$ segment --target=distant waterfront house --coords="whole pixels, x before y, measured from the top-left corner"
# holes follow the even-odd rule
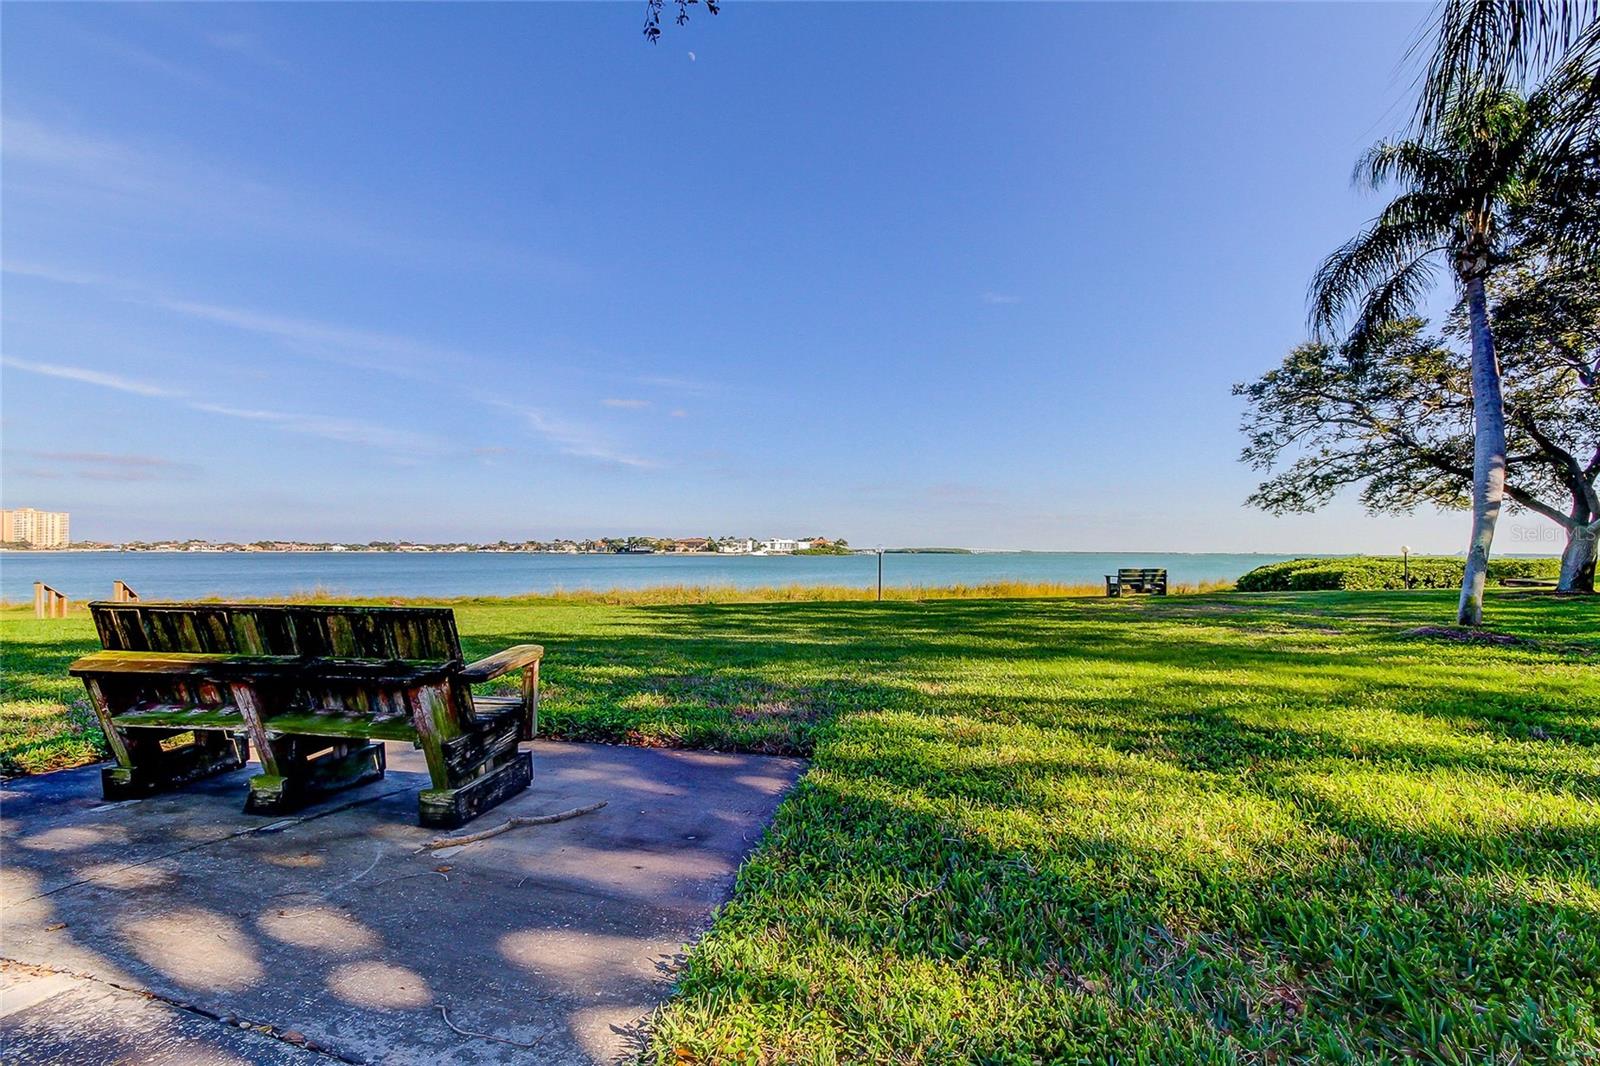
[[[672,551],[676,553],[699,552],[707,550],[710,543],[709,538],[701,537],[691,537],[687,538],[678,538],[673,542]]]
[[[744,539],[729,539],[719,542],[717,549],[718,553],[733,554],[746,554],[754,551],[756,547],[756,541],[746,538]]]
[[[772,538],[760,543],[760,549],[770,553],[789,553],[810,547],[810,542],[784,538]]]

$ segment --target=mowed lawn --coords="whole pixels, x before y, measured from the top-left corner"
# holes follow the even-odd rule
[[[457,606],[470,655],[528,639],[547,645],[545,732],[572,738],[809,753],[815,759],[680,977],[680,992],[656,1020],[647,1059],[664,1062],[948,1063],[1293,1061],[1592,1062],[1600,1057],[1600,601],[1496,591],[1487,605],[1493,639],[1466,641],[1439,625],[1453,616],[1452,593],[1217,594],[1152,600],[1044,600],[614,606],[536,603]],[[94,755],[99,740],[64,667],[94,639],[86,619],[39,623],[11,611],[0,622],[6,666],[0,756],[9,771],[75,762]]]

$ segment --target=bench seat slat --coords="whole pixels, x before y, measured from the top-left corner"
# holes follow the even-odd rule
[[[383,718],[351,717],[334,714],[320,714],[312,712],[293,712],[265,717],[262,723],[268,733],[345,738],[368,738],[390,740],[416,740],[417,733],[412,720],[392,717]]]
[[[268,717],[264,721],[266,731],[275,733],[346,738],[373,738],[389,740],[414,740],[417,734],[414,725],[409,719],[353,717],[332,713],[301,712]],[[247,723],[236,707],[196,707],[172,704],[145,704],[114,716],[113,720],[118,726],[129,728],[244,729]]]
[[[232,706],[197,706],[166,703],[151,703],[140,705],[114,716],[113,720],[119,725],[134,727],[208,728],[242,729],[245,721],[237,708]]]

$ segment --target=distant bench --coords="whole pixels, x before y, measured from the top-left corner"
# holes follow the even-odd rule
[[[419,795],[419,820],[429,827],[454,828],[529,786],[532,755],[517,748],[537,731],[539,645],[521,645],[465,666],[453,615],[450,609],[306,605],[95,602],[89,605],[104,650],[74,661],[69,672],[83,680],[117,765],[101,772],[107,801],[141,796],[243,765],[253,743],[263,771],[251,779],[245,809],[259,814],[292,810],[325,793],[380,778],[385,770],[384,748],[372,740],[410,740],[424,751],[433,786]],[[521,670],[520,696],[474,696],[470,686]]]
[[[1117,597],[1127,593],[1141,593],[1165,596],[1167,592],[1167,571],[1163,568],[1121,568],[1113,575],[1106,575],[1106,596]]]

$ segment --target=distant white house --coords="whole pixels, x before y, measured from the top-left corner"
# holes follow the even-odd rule
[[[718,553],[733,554],[746,554],[752,552],[756,549],[756,542],[751,539],[731,539],[720,541],[717,547]]]
[[[811,542],[784,538],[771,538],[760,543],[761,550],[771,553],[788,553],[809,548]]]

